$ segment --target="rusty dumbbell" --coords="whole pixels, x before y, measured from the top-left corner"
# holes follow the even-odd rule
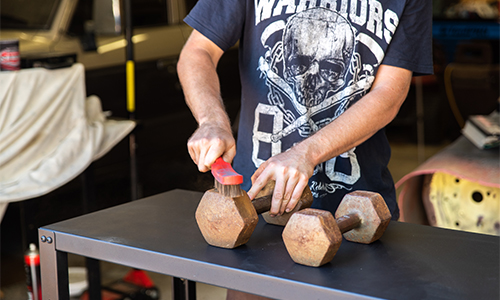
[[[355,191],[344,196],[335,214],[335,219],[330,212],[317,209],[305,209],[296,213],[291,217],[282,234],[285,246],[292,259],[297,263],[309,266],[318,267],[331,261],[342,243],[342,234],[345,239],[354,242],[368,244],[377,240],[382,236],[390,221],[391,214],[383,198],[377,193],[365,191]]]
[[[234,248],[244,244],[248,241],[258,222],[258,215],[262,214],[267,223],[284,226],[290,217],[297,211],[311,206],[313,199],[310,189],[307,186],[293,211],[274,217],[266,216],[265,212],[270,211],[272,197],[272,193],[274,185],[271,183],[259,193],[252,202],[245,191],[242,191],[242,195],[238,197],[228,197],[218,193],[215,189],[209,190],[204,194],[196,210],[195,217],[200,230],[207,243],[213,246],[225,248]]]

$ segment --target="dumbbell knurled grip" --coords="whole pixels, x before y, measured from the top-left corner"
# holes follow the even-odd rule
[[[261,214],[270,210],[271,209],[272,199],[272,194],[264,196],[252,200],[252,203],[254,207],[256,210],[257,214]]]
[[[357,227],[361,224],[361,219],[358,214],[355,213],[342,216],[336,219],[336,222],[342,234],[353,229]]]

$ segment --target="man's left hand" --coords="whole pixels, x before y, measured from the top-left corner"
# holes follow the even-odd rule
[[[303,190],[307,186],[309,178],[312,176],[315,166],[310,159],[308,155],[299,149],[294,147],[285,152],[274,156],[262,163],[252,177],[252,186],[247,195],[252,199],[264,188],[269,181],[273,180],[276,182],[274,191],[270,215],[280,215],[284,213],[293,210],[302,194]]]

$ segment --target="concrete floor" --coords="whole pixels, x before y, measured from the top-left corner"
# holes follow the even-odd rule
[[[430,145],[420,148],[413,142],[401,141],[396,141],[391,143],[392,149],[392,156],[389,167],[396,182],[405,175],[413,170],[424,160],[430,157],[445,147],[448,143],[443,143],[439,145]],[[2,255],[2,266],[1,264],[2,284],[1,289],[4,294],[3,300],[23,300],[27,299],[24,275],[24,271],[19,263],[16,263],[18,256],[15,256],[13,260],[8,256]],[[101,262],[101,271],[102,281],[104,285],[121,278],[130,270],[130,268],[105,262]],[[211,300],[224,299],[227,291],[223,288],[197,283],[197,299],[209,299]],[[172,278],[169,276],[148,272],[147,273],[160,290],[162,300],[166,300],[171,299],[171,282]],[[78,256],[69,256],[69,266],[83,266],[84,262],[83,258]]]

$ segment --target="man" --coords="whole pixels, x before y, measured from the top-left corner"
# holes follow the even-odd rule
[[[395,117],[409,90],[412,74],[431,74],[433,69],[431,47],[431,0],[294,0],[200,0],[184,21],[194,28],[181,54],[178,66],[178,72],[187,103],[200,126],[188,141],[189,153],[201,172],[208,171],[215,159],[221,156],[226,162],[233,162],[234,169],[243,175],[245,180],[243,186],[252,200],[271,179],[276,182],[270,214],[279,215],[294,208],[306,184],[310,187],[315,199],[313,206],[334,212],[343,196],[352,190],[369,190],[378,192],[384,197],[395,221],[399,216],[393,180],[387,168],[390,155],[390,148],[383,129]],[[242,99],[237,147],[221,97],[216,69],[220,56],[239,40],[239,46]]]

